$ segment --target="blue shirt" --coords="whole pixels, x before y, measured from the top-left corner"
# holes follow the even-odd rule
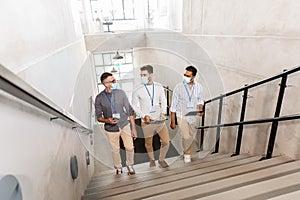
[[[112,93],[108,93],[104,90],[96,96],[95,103],[95,112],[96,118],[102,117],[106,119],[111,118],[113,113],[119,113],[120,115],[120,119],[119,119],[117,124],[115,124],[105,123],[104,127],[106,131],[113,132],[118,132],[119,128],[123,128],[124,127],[129,123],[128,118],[130,116],[134,115],[134,111],[130,104],[126,95],[124,91],[119,89],[115,89],[111,91],[113,92]]]

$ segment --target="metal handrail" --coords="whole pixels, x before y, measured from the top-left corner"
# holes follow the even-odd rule
[[[206,129],[211,128],[224,127],[228,127],[240,125],[247,125],[256,124],[267,123],[277,121],[287,121],[291,120],[300,119],[300,112],[299,114],[283,116],[279,117],[271,118],[267,118],[255,120],[251,120],[239,122],[228,123],[212,125],[210,126],[196,126],[196,129]]]
[[[249,85],[245,85],[244,87],[234,90],[224,94],[222,94],[219,96],[206,101],[205,102],[205,103],[209,103],[213,101],[218,100],[223,97],[227,97],[243,91],[246,89],[249,89],[263,84],[269,82],[283,77],[284,76],[294,73],[298,71],[300,71],[300,66],[298,66],[288,70],[284,70],[284,72],[280,73],[269,78],[267,78],[263,80],[259,81]]]
[[[71,124],[72,124],[73,128],[78,128],[83,132],[92,133],[92,130],[87,127],[81,122],[72,115],[62,109],[54,103],[27,83],[6,68],[0,64],[0,89],[38,108],[54,116],[50,120],[56,119],[58,118],[63,120]]]
[[[275,143],[276,133],[277,135],[278,122],[281,121],[300,119],[300,115],[298,114],[284,116],[280,116],[280,113],[285,90],[287,82],[288,75],[300,71],[300,66],[298,66],[288,70],[285,70],[281,73],[271,77],[243,87],[239,89],[226,93],[212,99],[205,101],[204,105],[203,110],[205,110],[206,104],[210,103],[214,101],[219,100],[218,120],[217,124],[208,126],[204,126],[205,120],[205,114],[202,118],[202,126],[195,127],[201,130],[201,141],[200,148],[202,151],[203,147],[204,133],[204,129],[213,128],[217,128],[216,134],[216,138],[215,153],[217,153],[219,148],[220,131],[222,127],[238,126],[238,135],[237,137],[235,155],[239,155],[240,151],[241,144],[243,131],[243,126],[250,124],[256,124],[272,122],[267,152],[265,158],[268,159],[272,157],[272,155]],[[244,121],[248,95],[248,90],[250,89],[277,79],[281,78],[280,88],[279,92],[275,111],[274,118],[269,118],[254,120]],[[226,97],[233,95],[240,92],[243,92],[243,100],[241,109],[240,120],[239,122],[227,123],[221,123],[222,110],[223,102]]]

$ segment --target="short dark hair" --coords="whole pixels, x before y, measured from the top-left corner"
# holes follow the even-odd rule
[[[150,65],[146,65],[140,68],[141,71],[146,71],[144,70],[148,71],[149,74],[152,74],[153,72],[153,67]]]
[[[112,76],[114,76],[112,74],[108,72],[104,72],[101,76],[100,79],[102,84],[103,82],[107,77]]]
[[[184,69],[193,73],[191,74],[194,76],[196,76],[197,72],[197,69],[193,66],[188,66]]]

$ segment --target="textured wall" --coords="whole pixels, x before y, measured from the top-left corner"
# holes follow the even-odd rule
[[[266,0],[262,1],[256,0],[209,0],[193,1],[189,0],[184,3],[183,22],[183,30],[187,37],[189,37],[205,50],[217,67],[220,74],[223,80],[225,91],[230,91],[264,78],[280,73],[284,69],[292,68],[300,64],[300,58],[298,54],[300,47],[300,29],[298,25],[300,18],[300,2],[296,0]],[[246,119],[270,117],[274,116],[278,90],[279,80],[272,83],[250,91],[250,95],[254,98],[249,98],[246,114]],[[299,143],[299,121],[289,123],[285,122],[280,124],[274,154],[283,154],[300,159],[298,143]],[[254,154],[264,154],[266,151],[266,144],[268,140],[268,135],[270,131],[270,124],[255,126],[247,126],[245,130],[245,135],[243,139],[242,152]],[[298,78],[293,78],[287,82],[293,86],[287,88],[286,97],[282,110],[283,114],[292,114],[300,112],[300,108],[296,102],[299,95],[298,85],[299,75]],[[225,104],[224,109],[224,121],[229,122],[237,119],[240,112],[241,95],[229,98]],[[225,142],[222,145],[220,150],[224,152],[233,152],[235,145],[236,129],[232,128],[224,128],[221,140]]]
[[[0,22],[1,30],[0,63],[20,77],[57,105],[63,110],[74,115],[88,127],[90,126],[90,116],[89,97],[95,94],[96,88],[95,73],[85,49],[83,37],[80,26],[80,21],[77,14],[74,10],[77,2],[73,0],[53,1],[41,1],[32,0],[24,2],[1,1],[0,6]],[[0,156],[3,161],[0,166],[0,174],[11,174],[16,175],[20,182],[24,200],[57,199],[67,199],[71,200],[80,198],[93,173],[93,165],[85,166],[85,153],[87,149],[93,151],[90,141],[90,137],[84,133],[79,133],[68,124],[60,120],[49,121],[51,116],[5,93],[0,90],[0,117],[1,121],[0,144]],[[79,162],[79,176],[77,180],[73,181],[70,174],[70,159],[71,155],[76,155]]]

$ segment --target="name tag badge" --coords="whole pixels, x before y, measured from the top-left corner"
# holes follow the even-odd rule
[[[185,107],[189,110],[192,110],[194,108],[194,104],[192,102],[188,102],[187,107]]]
[[[159,109],[161,108],[158,106],[153,106],[150,111],[150,115],[151,119],[155,119],[159,117],[160,113],[159,111],[161,111]]]
[[[113,119],[119,120],[120,118],[120,113],[115,113],[112,115]]]

